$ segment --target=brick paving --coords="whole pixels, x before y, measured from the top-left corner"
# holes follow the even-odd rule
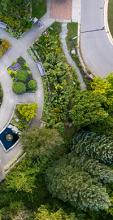
[[[50,6],[50,17],[55,19],[66,20],[71,20],[72,18],[72,0],[49,0],[51,1]]]

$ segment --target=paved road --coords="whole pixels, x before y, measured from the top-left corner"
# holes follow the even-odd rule
[[[106,33],[104,27],[104,0],[81,0],[81,32],[80,43],[82,55],[85,62],[89,69],[91,69],[94,74],[103,77],[107,75],[108,73],[113,72],[113,47],[109,41]]]

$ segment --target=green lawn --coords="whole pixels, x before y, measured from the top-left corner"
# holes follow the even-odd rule
[[[69,50],[73,50],[71,49],[77,45],[77,37],[76,39],[72,39],[78,35],[78,23],[72,22],[67,24],[68,32],[66,42],[67,40],[67,45]]]
[[[110,31],[113,37],[113,0],[109,0],[108,11],[108,20]]]
[[[42,18],[41,17],[46,13],[46,1],[45,0],[41,0],[35,1],[37,0],[32,0],[32,17]]]

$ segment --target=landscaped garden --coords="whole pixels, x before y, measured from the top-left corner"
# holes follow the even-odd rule
[[[19,57],[16,62],[13,63],[8,69],[8,73],[9,73],[13,80],[13,84],[12,88],[15,93],[18,94],[22,94],[26,92],[35,92],[37,89],[37,82],[33,79],[32,74],[27,64],[26,65],[26,61],[21,57]]]
[[[55,22],[51,27],[46,30],[39,39],[33,44],[32,49],[33,59],[42,63],[45,73],[42,78],[44,87],[44,96],[45,100],[42,121],[41,126],[36,125],[33,127],[32,121],[36,116],[38,107],[37,103],[25,103],[17,105],[11,124],[18,128],[21,133],[21,142],[23,149],[23,157],[18,159],[19,163],[6,175],[6,179],[0,184],[0,220],[93,220],[113,220],[113,73],[109,74],[106,78],[95,77],[89,84],[88,89],[80,91],[79,84],[75,71],[69,66],[65,57],[62,49],[59,35],[61,30],[61,25]],[[33,79],[31,71],[23,58],[21,56],[8,68],[8,72],[12,78],[13,82],[13,91],[17,94],[21,94],[25,92],[35,92],[37,88],[37,82]],[[69,23],[68,28],[67,44],[70,54],[77,44],[77,24],[73,23]],[[29,7],[33,1],[23,0],[16,0],[17,8],[25,4]],[[0,89],[0,103],[1,105],[3,95],[1,86]],[[37,4],[45,6],[43,0],[37,0]],[[76,54],[72,53],[72,57],[77,62],[77,58]],[[38,10],[34,8],[34,12],[37,16]],[[6,1],[13,4],[15,1],[8,0]],[[42,13],[40,8],[39,14]],[[4,4],[3,0],[0,1]]]
[[[37,0],[39,1],[31,0],[15,0],[17,1],[7,0],[8,1],[1,0],[0,3],[0,21],[1,21],[7,24],[7,28],[6,29],[9,33],[18,38],[19,36],[20,38],[21,34],[28,30],[28,29],[32,27],[32,18],[35,17],[39,18],[44,15],[44,14],[46,11],[46,1],[44,0]]]
[[[0,57],[2,57],[7,51],[11,46],[9,42],[8,41],[4,39],[0,39]]]
[[[40,57],[46,72],[46,76],[43,77],[43,81],[45,94],[45,103],[44,108],[43,119],[46,123],[47,128],[48,127],[54,127],[52,126],[58,127],[61,131],[64,127],[64,122],[68,124],[69,117],[68,113],[71,107],[71,102],[76,92],[79,88],[79,85],[75,71],[68,65],[65,57],[62,51],[62,50],[60,42],[59,35],[61,28],[59,23],[54,23],[40,38],[33,46],[33,48],[37,53]]]

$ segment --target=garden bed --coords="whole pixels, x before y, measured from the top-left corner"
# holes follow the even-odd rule
[[[4,39],[0,39],[0,58],[6,53],[11,46],[9,42],[8,41]]]
[[[36,103],[30,103],[28,104],[18,104],[16,107],[15,113],[12,119],[11,124],[18,128],[21,132],[22,131],[30,126],[31,123],[33,118],[35,118],[37,111],[38,106],[37,105]]]
[[[71,107],[71,103],[73,98],[74,97],[76,92],[79,88],[79,84],[75,71],[68,65],[65,57],[62,50],[59,35],[61,28],[59,23],[54,23],[40,38],[32,47],[35,51],[40,57],[46,72],[46,76],[43,77],[43,81],[45,94],[45,103],[44,108],[43,119],[46,123],[47,128],[48,127],[55,127],[63,131],[64,127],[64,122],[67,122],[69,119],[69,115],[68,113]]]
[[[8,1],[1,0],[0,3],[0,21],[4,23],[4,26],[6,26],[6,31],[7,31],[12,35],[17,38],[18,38],[25,32],[31,28],[33,23],[32,22],[32,18],[36,17],[37,18],[39,19],[40,18],[46,13],[46,0],[40,0],[36,1],[34,0],[28,1],[30,0],[17,1],[19,2],[14,1],[6,0]]]
[[[15,62],[8,68],[8,72],[12,78],[13,80],[13,84],[12,88],[15,93],[17,94],[21,94],[27,92],[35,92],[37,88],[37,82],[34,80],[33,79],[31,71],[26,63],[26,61],[21,57],[19,57],[16,62]]]

